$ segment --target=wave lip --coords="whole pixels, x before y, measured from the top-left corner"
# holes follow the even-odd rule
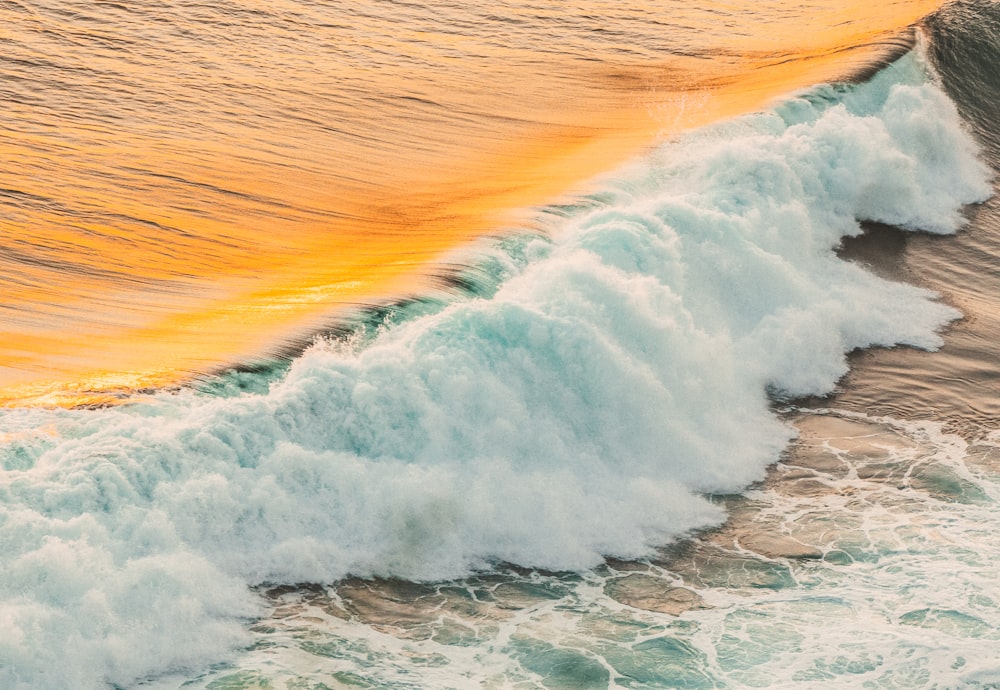
[[[719,523],[723,513],[705,494],[738,491],[761,476],[792,434],[771,412],[766,391],[787,396],[827,393],[846,369],[844,352],[874,345],[939,346],[938,328],[959,315],[924,289],[885,281],[835,257],[840,237],[859,233],[860,219],[950,233],[961,225],[960,207],[988,195],[987,173],[951,104],[912,54],[862,86],[818,89],[776,109],[695,133],[661,149],[611,183],[599,205],[564,222],[551,240],[526,240],[515,255],[498,255],[512,275],[490,299],[470,299],[388,330],[360,352],[320,343],[302,355],[267,393],[228,399],[163,394],[151,404],[120,409],[4,412],[0,528],[5,560],[0,575],[5,630],[0,646],[0,680],[5,687],[99,687],[104,681],[122,684],[168,668],[197,666],[243,640],[241,620],[257,610],[247,585],[271,582],[333,581],[348,574],[394,576],[417,580],[454,578],[499,561],[550,569],[586,569],[606,556],[639,557],[686,531]]]

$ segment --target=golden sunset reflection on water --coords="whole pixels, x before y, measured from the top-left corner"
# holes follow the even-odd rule
[[[138,389],[168,385],[300,343],[347,309],[429,290],[436,262],[481,236],[526,224],[528,208],[554,200],[674,132],[759,107],[792,90],[853,73],[897,47],[905,29],[942,3],[928,0],[889,3],[807,2],[630,3],[583,0],[572,5],[511,2],[475,7],[449,2],[414,4],[367,0],[344,4],[314,1],[110,4],[45,0],[0,5],[0,227],[1,231],[0,405],[104,404]]]

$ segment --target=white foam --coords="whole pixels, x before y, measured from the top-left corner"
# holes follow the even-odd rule
[[[8,434],[0,480],[0,618],[0,686],[15,688],[89,688],[202,665],[244,640],[241,621],[257,609],[246,586],[263,582],[331,581],[350,573],[422,579],[452,578],[499,560],[552,569],[586,569],[606,555],[635,557],[689,530],[719,522],[722,512],[701,493],[737,491],[762,475],[792,434],[770,411],[766,389],[795,395],[827,392],[845,371],[845,351],[871,345],[938,346],[937,328],[958,314],[923,289],[886,282],[836,258],[832,248],[864,218],[946,233],[960,226],[959,207],[988,195],[987,175],[951,104],[911,59],[833,105],[802,98],[781,109],[704,131],[663,148],[611,184],[607,203],[564,222],[551,242],[536,241],[526,252],[534,259],[489,299],[470,299],[391,329],[358,353],[318,343],[267,394],[225,399],[163,394],[148,405],[96,411],[4,411],[0,425]]]

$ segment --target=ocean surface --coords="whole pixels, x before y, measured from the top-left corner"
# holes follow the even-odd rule
[[[1000,688],[1000,89],[1000,3],[989,1],[638,3],[420,3],[361,0],[98,2],[0,0],[0,687],[14,690],[438,688]]]

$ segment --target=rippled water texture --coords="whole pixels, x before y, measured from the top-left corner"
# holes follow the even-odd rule
[[[168,383],[294,346],[353,307],[432,289],[459,247],[524,219],[511,210],[542,203],[673,131],[757,106],[790,89],[856,71],[898,45],[906,27],[940,3],[928,0],[893,2],[608,3],[597,0],[572,4],[357,1],[91,2],[2,0],[0,8],[0,397],[9,404],[105,402],[138,387]]]

